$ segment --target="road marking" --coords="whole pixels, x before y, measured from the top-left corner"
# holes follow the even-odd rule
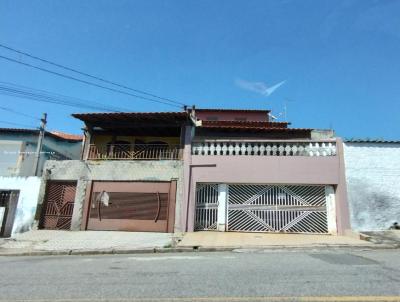
[[[96,301],[101,302],[155,302],[193,302],[197,301],[206,302],[219,302],[224,301],[243,302],[247,301],[254,302],[320,302],[374,302],[372,301],[381,302],[400,302],[400,296],[331,296],[287,297],[230,297],[191,297],[183,298],[185,297],[167,298],[124,298],[120,299],[116,298],[115,299],[111,298],[97,299],[92,298],[88,299],[85,298],[81,299],[78,298],[74,299],[40,299],[4,300],[0,300],[0,302],[8,302],[12,301],[17,302],[92,302]]]

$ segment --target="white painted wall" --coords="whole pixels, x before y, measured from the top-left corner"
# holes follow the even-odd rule
[[[353,229],[358,231],[381,230],[388,229],[392,223],[396,221],[400,223],[400,144],[388,143],[359,143],[349,142],[344,144],[344,152],[348,199],[351,217],[351,224]]]
[[[39,177],[0,177],[0,190],[20,190],[18,201],[17,209],[13,227],[12,231],[12,235],[30,230],[31,230],[36,210],[38,199],[41,180]]]
[[[5,207],[0,207],[0,229],[1,231],[2,224],[4,217],[5,211]]]

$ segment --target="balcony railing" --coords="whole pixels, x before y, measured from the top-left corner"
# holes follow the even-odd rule
[[[99,146],[94,144],[89,145],[88,160],[173,160],[180,159],[181,155],[181,149],[179,145],[155,144],[111,144]]]
[[[212,141],[194,142],[192,145],[192,155],[199,155],[214,156],[218,155],[227,156],[289,156],[335,156],[337,152],[335,140],[329,141],[227,141],[219,140],[217,141]]]

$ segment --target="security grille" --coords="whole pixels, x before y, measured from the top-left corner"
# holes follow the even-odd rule
[[[265,232],[306,233],[328,233],[325,186],[285,185],[228,185],[227,208],[218,209],[218,184],[198,184],[196,190],[195,230],[217,230],[217,223],[226,224],[226,231]],[[228,211],[226,221],[218,222],[218,210]]]
[[[276,232],[301,233],[328,233],[325,191],[325,186],[274,185],[229,185],[228,206],[228,213],[227,230],[232,231]]]
[[[217,230],[217,222],[218,200],[218,184],[198,184],[196,188],[196,202],[195,225],[195,230]]]
[[[76,191],[76,183],[66,182],[54,182],[48,181],[45,202],[44,206],[45,206],[40,225],[41,228],[48,229],[69,230],[71,226],[72,215],[73,211],[75,195]]]

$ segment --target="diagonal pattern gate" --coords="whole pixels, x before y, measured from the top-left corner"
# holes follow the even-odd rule
[[[227,231],[276,232],[299,233],[328,233],[325,190],[325,186],[278,185],[229,185],[227,225]]]
[[[213,183],[204,183],[196,185],[195,230],[217,230],[217,226],[225,226],[225,230],[230,231],[263,232],[308,233],[328,233],[328,228],[325,186],[321,185],[259,185],[237,184],[227,185],[227,197],[219,196],[219,187],[224,185]],[[224,211],[227,215],[218,215],[218,211]]]
[[[69,230],[71,226],[71,222],[72,218],[76,188],[76,183],[72,182],[55,182],[49,181],[47,185],[46,194],[44,205],[44,210],[40,223],[40,227],[46,229]]]

